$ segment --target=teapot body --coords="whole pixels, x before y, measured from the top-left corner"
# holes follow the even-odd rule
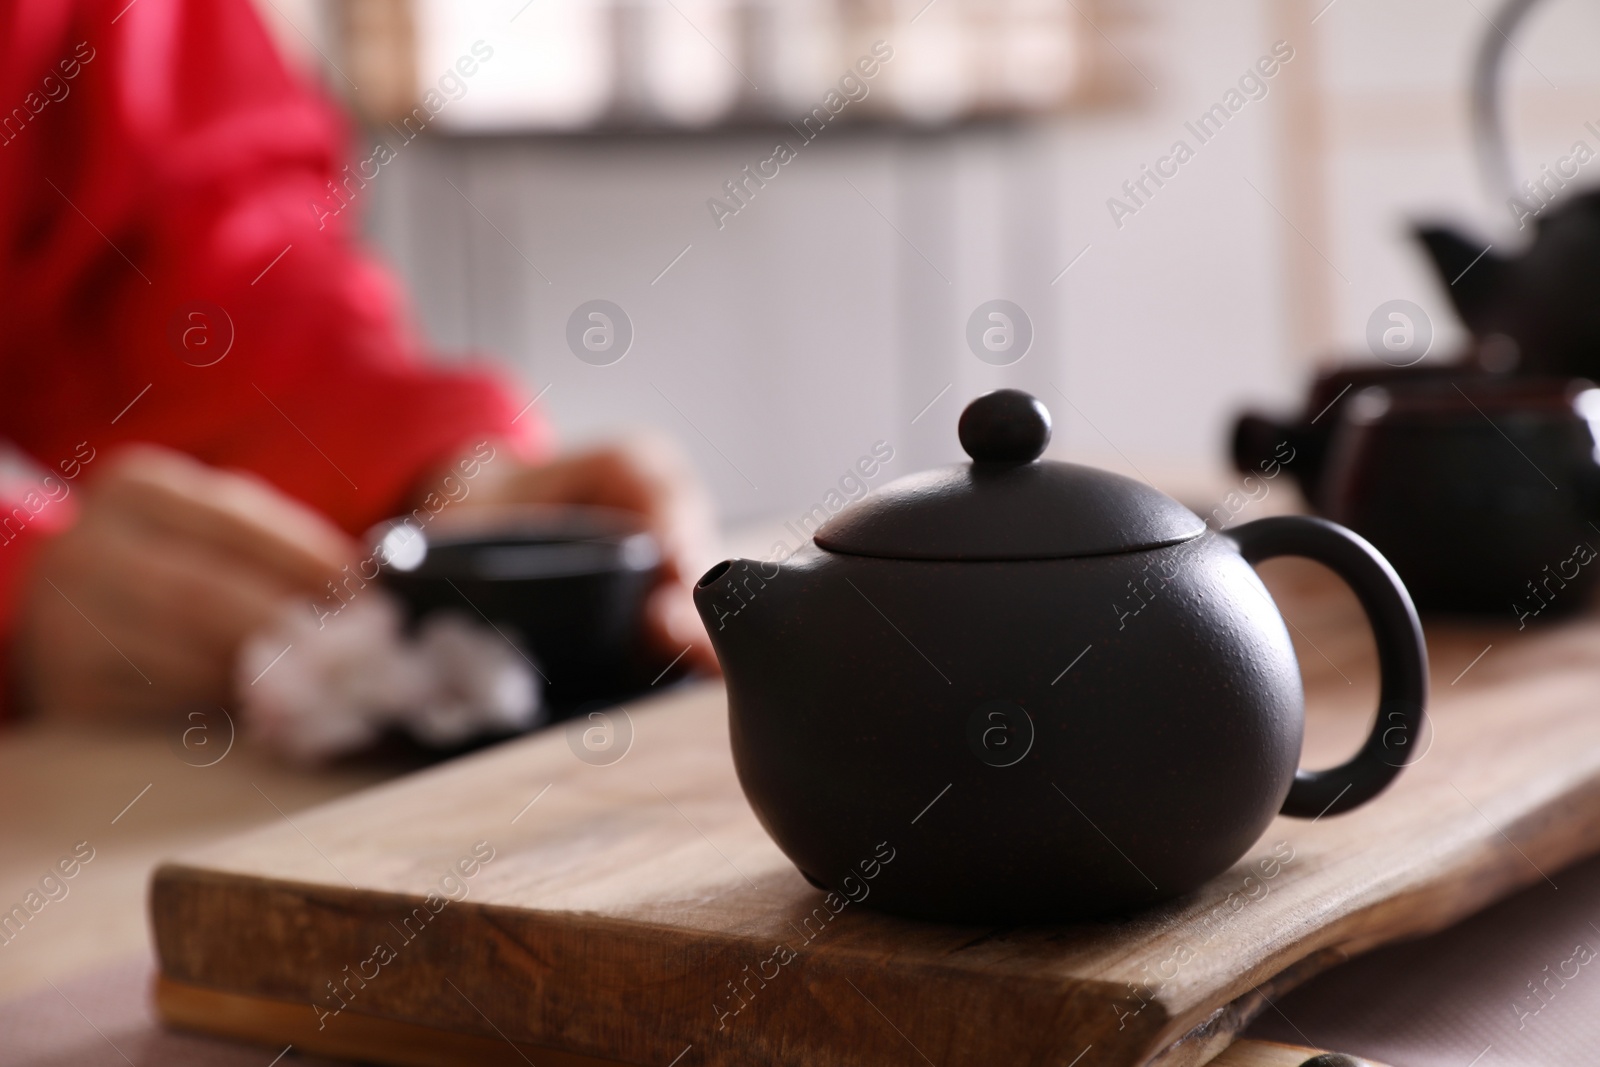
[[[1062,922],[1121,912],[1187,892],[1236,863],[1278,812],[1293,781],[1302,739],[1304,694],[1285,623],[1262,584],[1228,537],[1208,532],[1185,542],[1141,551],[1030,561],[900,560],[851,555],[808,545],[781,565],[738,562],[707,575],[695,594],[726,672],[734,760],[743,789],[768,833],[813,883],[870,906],[913,917],[963,922]]]
[[[1418,386],[1360,393],[1336,422],[1319,511],[1370,540],[1396,568],[1421,609],[1517,618],[1518,628],[1570,614],[1587,604],[1600,584],[1600,567],[1590,566],[1599,544],[1594,523],[1600,516],[1600,470],[1595,437],[1600,418],[1600,391],[1584,380],[1527,380],[1459,385],[1448,390]]]

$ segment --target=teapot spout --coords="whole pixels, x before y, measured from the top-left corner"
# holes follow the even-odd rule
[[[728,667],[730,652],[735,652],[738,644],[734,637],[740,630],[751,630],[749,615],[767,611],[770,598],[761,594],[779,573],[779,565],[742,559],[728,559],[714,565],[696,583],[693,594],[695,604],[725,671]]]
[[[1487,242],[1468,238],[1445,226],[1418,226],[1413,232],[1428,254],[1457,312],[1466,326],[1474,333],[1483,333],[1486,329],[1485,318],[1505,279],[1506,261],[1485,247]]]

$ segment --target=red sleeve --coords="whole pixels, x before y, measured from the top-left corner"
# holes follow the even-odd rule
[[[247,0],[0,0],[0,109],[0,154],[0,265],[8,307],[0,343],[0,432],[49,469],[62,472],[82,446],[100,455],[122,441],[150,441],[181,449],[213,464],[251,470],[355,531],[397,510],[422,473],[469,443],[493,434],[543,448],[545,432],[492,375],[426,365],[390,277],[357,249],[351,232],[371,185],[393,177],[344,169],[346,135],[333,109],[287,70]]]

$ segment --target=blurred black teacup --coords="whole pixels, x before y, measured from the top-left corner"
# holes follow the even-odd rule
[[[413,625],[434,612],[452,611],[491,626],[526,655],[542,676],[547,707],[557,719],[592,703],[622,699],[649,684],[652,667],[644,659],[643,609],[661,567],[661,548],[636,515],[599,507],[530,505],[444,511],[421,526],[414,515],[387,521],[369,531],[368,538],[380,567],[378,580],[402,602]]]

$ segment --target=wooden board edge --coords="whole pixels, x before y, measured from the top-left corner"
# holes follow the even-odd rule
[[[343,1013],[336,1027],[318,1028],[315,1013],[307,1005],[220,991],[179,982],[158,973],[153,982],[153,999],[162,1022],[173,1028],[275,1048],[284,1043],[316,1055],[374,1063],[389,1067],[515,1067],[533,1062],[550,1067],[622,1067],[618,1062],[558,1051],[545,1047],[452,1032],[410,1023],[351,1012]],[[1266,1041],[1244,1040],[1234,1043],[1209,1062],[1210,1067],[1299,1067],[1320,1051]],[[1369,1067],[1384,1067],[1375,1061],[1365,1060]]]
[[[417,902],[403,894],[377,890],[355,890],[332,884],[272,880],[258,875],[206,869],[179,862],[167,862],[153,874],[148,901],[159,969],[165,980],[182,987],[238,998],[241,1003],[291,1004],[302,1016],[316,1016],[308,1001],[304,1009],[288,999],[281,983],[243,985],[205,965],[195,966],[194,947],[202,944],[209,959],[249,958],[266,952],[284,959],[296,956],[282,944],[241,944],[225,940],[239,935],[241,928],[225,922],[207,924],[185,910],[187,897],[197,889],[229,885],[243,895],[293,893],[330,910],[351,912],[350,904],[384,896],[403,908]],[[501,905],[464,901],[439,916],[454,926],[456,938],[509,937],[524,950],[538,944],[553,952],[562,938],[540,943],[535,932],[519,935],[516,927],[528,917],[522,910]],[[808,961],[809,989],[832,977],[838,990],[851,988],[851,975],[865,987],[855,992],[877,1004],[887,1003],[862,974],[873,966],[867,957],[835,954]],[[676,1049],[654,1059],[644,1050],[591,1049],[574,1055],[573,1065],[635,1063],[660,1066]],[[688,1035],[712,1064],[756,1062],[770,1055],[770,1049],[714,1047],[709,1035]],[[730,936],[703,932],[684,938],[683,949],[709,947],[728,955],[726,972],[736,974],[737,960],[745,958],[743,942]],[[1144,1057],[1170,1021],[1161,1005],[1152,1003],[1134,1024],[1143,1033],[1130,1057]],[[1075,982],[1066,1002],[1052,994],[1041,1011],[1085,998],[1093,1009],[1103,1006],[1108,983],[1088,980]],[[596,913],[583,913],[584,930],[610,927],[618,939],[632,932],[636,924]],[[997,978],[990,1006],[1025,1004],[1028,996],[1011,981]],[[367,1001],[365,1020],[403,1020],[408,1015],[398,1004]],[[467,1033],[435,1018],[408,1024],[431,1034]],[[457,975],[463,997],[481,1017],[480,998],[467,977]],[[970,986],[972,974],[964,969],[943,976],[953,986]],[[520,1033],[515,1047],[547,1049],[556,1047]],[[815,1048],[783,1062],[809,1064],[826,1049]],[[258,899],[242,909],[256,915],[271,909]],[[1106,1035],[1092,1023],[1084,1039],[1097,1043]],[[1114,1029],[1116,1021],[1106,1012],[1105,1030]],[[349,1007],[338,1014],[341,1018],[356,1011]],[[1232,1035],[1219,1035],[1223,1046]],[[358,935],[351,940],[371,944]]]
[[[1199,1067],[1216,1062],[1221,1054],[1238,1044],[1251,1043],[1239,1037],[1254,1019],[1273,1003],[1272,998],[1281,995],[1329,968],[1350,958],[1338,948],[1325,948],[1305,957],[1256,984],[1251,983],[1251,989],[1217,1008],[1201,1022],[1146,1061],[1145,1067]]]
[[[321,1027],[310,1005],[222,991],[177,981],[158,973],[153,982],[152,997],[160,1022],[174,1028],[278,1049],[287,1043],[302,1052],[393,1067],[524,1067],[531,1061],[543,1067],[629,1067],[620,1063],[518,1042],[456,1032],[349,1011],[342,1013],[334,1026]]]
[[[215,1031],[209,1013],[199,1013],[191,1023],[172,1018],[174,1025],[246,1039],[262,1045],[293,1043],[298,1047],[343,1057],[358,1056],[398,1067],[448,1067],[457,1063],[526,1064],[520,1049],[537,1051],[559,1067],[608,1067],[633,1062],[573,1052],[552,1052],[552,1046],[449,1029],[433,1024],[404,1022],[392,1016],[364,1015],[349,1009],[340,1016],[353,1020],[353,1045],[318,1029],[315,1010],[258,990],[234,991],[206,984],[205,975],[162,976],[161,982],[182,990],[201,992],[220,1004],[235,1003],[249,1008],[247,1029]],[[1531,867],[1524,877],[1473,880],[1471,892],[1455,894],[1452,907],[1440,909],[1435,887],[1414,888],[1386,904],[1404,903],[1423,921],[1373,939],[1364,920],[1374,908],[1365,906],[1347,914],[1344,937],[1250,984],[1243,994],[1214,1008],[1191,1027],[1164,1038],[1157,1036],[1176,1021],[1174,1016],[1149,1014],[1151,1043],[1142,1051],[1144,1067],[1201,1067],[1244,1040],[1238,1036],[1277,997],[1331,967],[1380,946],[1426,936],[1515,892],[1519,883],[1538,881],[1538,872]],[[349,891],[338,886],[318,883],[277,882],[254,875],[215,871],[169,860],[154,872],[150,900],[153,921],[160,913],[161,890],[194,881],[207,883],[228,882],[262,891],[292,891],[337,900]],[[462,903],[454,914],[494,918],[504,906]],[[153,922],[159,956],[166,957],[163,929],[192,928],[194,924]],[[367,1048],[396,1046],[396,1058],[377,1059]],[[363,895],[393,896],[398,904],[409,900],[404,895],[363,890]],[[590,920],[603,925],[618,921],[593,915]],[[469,1041],[476,1052],[463,1051]],[[1482,841],[1473,847],[1493,848]]]
[[[536,1050],[560,1067],[607,1067],[632,1062],[573,1052],[551,1052],[552,1046],[472,1034],[427,1023],[404,1022],[393,1016],[362,1014],[348,1008],[339,1018],[354,1020],[353,1044],[340,1043],[339,1037],[317,1027],[316,1013],[308,1004],[286,1001],[261,990],[233,990],[206,984],[207,976],[185,974],[175,978],[162,974],[160,985],[208,997],[218,1005],[237,1004],[246,1010],[246,1030],[215,1031],[210,1011],[196,1014],[193,1022],[170,1019],[176,1025],[280,1047],[285,1043],[335,1056],[359,1056],[396,1067],[445,1067],[458,1063],[506,1063],[509,1067],[528,1062],[512,1049]],[[1241,995],[1216,1007],[1187,1030],[1162,1039],[1157,1036],[1176,1020],[1171,1016],[1146,1011],[1150,1041],[1142,1052],[1144,1067],[1202,1067],[1236,1044],[1247,1043],[1239,1036],[1274,997],[1376,945],[1365,945],[1352,951],[1348,942],[1325,946],[1254,983]],[[317,883],[277,882],[252,875],[214,871],[179,862],[162,863],[153,877],[150,904],[153,921],[161,912],[162,887],[172,889],[191,881],[208,883],[227,882],[259,891],[293,891],[337,901],[348,892],[342,887]],[[159,958],[167,955],[162,929],[192,929],[194,924],[154,922]],[[455,914],[477,913],[482,919],[492,919],[502,906],[464,903]],[[367,1048],[396,1046],[396,1058],[377,1059]],[[1432,931],[1426,930],[1381,938],[1378,944],[1409,940]],[[364,895],[393,896],[397,903],[407,902],[405,895],[366,891]],[[1367,909],[1358,909],[1349,916],[1361,930],[1360,918]],[[602,924],[616,921],[593,915],[592,920]],[[481,1051],[465,1052],[468,1043]],[[1479,909],[1468,906],[1467,915]]]

